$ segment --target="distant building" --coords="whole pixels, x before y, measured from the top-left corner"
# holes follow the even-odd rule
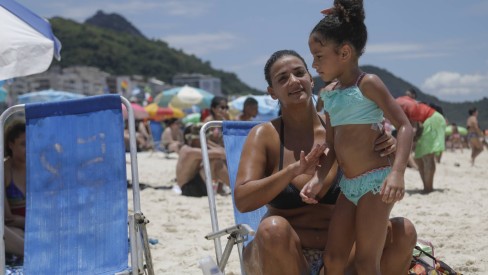
[[[221,82],[220,78],[217,78],[212,76],[194,73],[195,74],[178,74],[173,77],[172,81],[174,86],[182,86],[186,85],[202,89],[207,91],[215,95],[222,96],[221,86]]]
[[[107,83],[106,79],[111,75],[94,67],[82,66],[75,66],[62,69],[58,67],[42,73],[24,77],[16,78],[10,86],[10,94],[16,99],[18,95],[21,95],[29,92],[40,91],[50,89],[71,92],[86,95],[94,95],[106,93],[107,89]]]
[[[138,101],[143,102],[150,96],[154,97],[161,92],[172,87],[171,85],[153,77],[148,78],[141,75],[124,75],[114,76],[95,67],[83,66],[75,66],[65,68],[53,67],[46,72],[14,79],[8,89],[11,103],[16,104],[18,96],[26,93],[51,89],[82,94],[87,96],[111,93],[117,93],[129,99],[136,97]],[[203,89],[216,95],[222,95],[221,88],[221,82],[219,78],[201,74],[178,74],[173,77],[173,86],[180,86],[187,85]]]

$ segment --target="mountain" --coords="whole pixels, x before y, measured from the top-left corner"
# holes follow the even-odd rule
[[[81,24],[72,20],[56,17],[50,20],[55,34],[63,43],[62,58],[60,62],[54,61],[53,66],[67,67],[77,65],[83,65],[97,67],[102,70],[115,75],[141,75],[147,77],[155,77],[170,84],[174,75],[178,73],[199,73],[221,78],[222,84],[223,95],[260,94],[264,92],[250,87],[239,79],[235,73],[214,69],[209,61],[203,61],[194,55],[189,55],[180,50],[171,48],[167,43],[161,40],[147,38],[135,27],[123,17],[117,14],[107,14],[99,10],[96,14]],[[469,108],[474,107],[480,110],[478,119],[482,128],[488,128],[488,104],[488,97],[476,102],[448,103],[426,94],[409,82],[398,77],[384,69],[369,65],[362,66],[362,70],[378,75],[389,89],[394,97],[402,95],[407,88],[414,87],[418,92],[418,99],[423,102],[435,104],[441,106],[447,119],[460,125],[465,126]],[[314,78],[315,84],[314,92],[316,93],[325,84],[318,78]]]
[[[99,10],[95,15],[85,20],[85,24],[91,25],[106,29],[129,34],[142,38],[146,37],[135,27],[128,21],[123,17],[119,15],[114,13],[110,14],[105,14],[103,11]]]
[[[54,61],[51,66],[59,66],[63,68],[78,65],[93,66],[114,75],[141,75],[145,77],[155,77],[168,83],[172,83],[172,77],[178,73],[198,73],[221,78],[222,91],[223,95],[253,94],[262,94],[262,91],[252,88],[240,80],[235,73],[214,69],[208,61],[204,61],[193,55],[189,55],[180,50],[172,49],[165,41],[147,39],[134,27],[121,16],[114,14],[109,15],[99,11],[83,25],[72,20],[56,17],[49,19],[54,32],[63,45],[61,62]],[[113,19],[119,23],[113,24],[109,21]]]
[[[384,69],[369,65],[361,66],[361,68],[365,72],[378,75],[388,88],[390,92],[395,98],[403,95],[408,88],[412,87],[416,89],[417,93],[417,100],[428,104],[432,103],[441,107],[445,117],[450,123],[454,122],[458,125],[465,126],[468,115],[468,110],[473,107],[476,107],[479,111],[478,121],[481,129],[488,129],[488,110],[488,99],[486,97],[479,101],[471,102],[452,103],[443,101],[434,96],[429,95],[423,92],[419,88],[405,80],[396,76],[388,71]],[[314,93],[317,94],[318,92],[325,84],[319,77],[314,77]]]

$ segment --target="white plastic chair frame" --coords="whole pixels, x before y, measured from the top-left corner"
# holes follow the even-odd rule
[[[239,224],[221,230],[219,229],[217,213],[213,188],[211,169],[208,154],[207,140],[206,133],[208,129],[218,127],[222,128],[222,121],[209,121],[202,126],[199,133],[205,174],[205,180],[209,205],[212,228],[212,233],[207,234],[204,238],[215,241],[214,242],[217,264],[223,273],[228,260],[234,245],[237,244],[238,248],[239,257],[241,265],[241,274],[246,275],[242,265],[243,261],[243,257],[242,253],[243,247],[243,243],[247,238],[248,235],[254,235],[255,231],[247,224]],[[223,253],[220,238],[225,235],[229,235],[227,238],[228,240]]]

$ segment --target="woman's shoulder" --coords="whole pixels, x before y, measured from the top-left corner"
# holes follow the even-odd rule
[[[248,135],[250,137],[255,137],[259,139],[261,141],[265,141],[270,139],[273,135],[277,133],[277,127],[278,123],[282,123],[280,118],[276,118],[276,119],[258,124],[252,128]]]

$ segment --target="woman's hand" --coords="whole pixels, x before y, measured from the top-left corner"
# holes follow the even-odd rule
[[[384,157],[387,156],[394,154],[396,151],[396,145],[397,141],[395,137],[394,138],[391,134],[384,132],[382,132],[384,133],[375,140],[375,145],[374,150],[378,152],[380,152],[380,156]]]

